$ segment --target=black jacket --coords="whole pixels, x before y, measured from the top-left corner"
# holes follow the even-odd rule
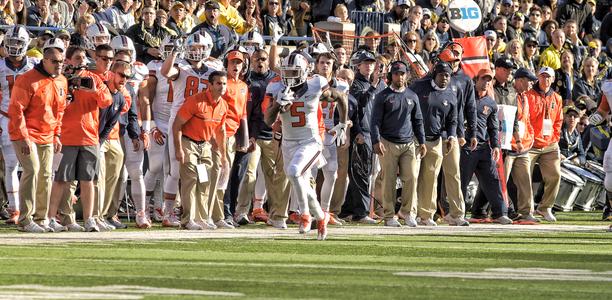
[[[126,35],[134,42],[134,46],[136,50],[137,60],[142,62],[146,65],[152,60],[159,59],[159,57],[154,57],[147,53],[148,48],[159,48],[163,39],[171,34],[170,30],[155,23],[152,28],[145,29],[142,22],[132,26],[126,31]],[[148,32],[149,37],[146,37],[144,31]]]
[[[470,129],[470,132],[475,132],[477,120],[476,112],[475,91],[474,84],[470,77],[461,70],[452,75],[451,82],[451,89],[456,89],[456,95],[458,100],[457,107],[457,128],[456,137],[464,137],[470,140],[473,136],[469,134],[466,137],[466,127]]]
[[[357,73],[350,89],[349,94],[353,96],[357,101],[358,107],[357,114],[357,118],[359,121],[358,127],[354,128],[351,132],[352,136],[360,133],[369,137],[370,129],[370,119],[372,104],[376,91],[376,87],[372,86],[369,80],[364,76],[358,72]]]
[[[454,136],[457,131],[457,100],[455,92],[453,92],[450,86],[443,90],[436,90],[432,85],[433,78],[424,78],[413,83],[409,88],[415,92],[418,96],[420,105],[424,120],[424,127],[426,139],[433,139],[441,137],[445,138],[447,137]]]
[[[560,7],[557,12],[557,16],[556,20],[561,24],[563,24],[568,20],[572,19],[576,21],[578,30],[587,34],[592,34],[593,32],[592,15],[590,9],[587,5],[586,1],[583,1],[580,5],[573,0],[568,0],[566,4]]]
[[[248,121],[249,137],[264,140],[271,140],[273,137],[272,129],[264,123],[264,110],[262,106],[264,99],[267,86],[272,79],[278,75],[271,70],[264,74],[251,72],[247,81],[251,98],[251,101],[247,101],[247,111]]]
[[[206,31],[211,37],[213,41],[213,48],[211,51],[211,57],[219,58],[230,48],[237,43],[236,33],[225,25],[219,24],[215,27],[212,26],[206,22],[202,22],[196,26],[192,29],[191,33],[200,32],[203,36],[203,31]]]

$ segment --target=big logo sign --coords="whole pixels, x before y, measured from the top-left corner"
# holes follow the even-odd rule
[[[453,0],[449,5],[447,14],[450,21],[450,25],[456,30],[462,32],[462,33],[469,32],[476,30],[480,24],[482,19],[482,13],[480,8],[477,3],[472,0]]]

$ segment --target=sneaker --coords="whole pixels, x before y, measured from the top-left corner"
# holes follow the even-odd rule
[[[99,219],[98,222],[103,222],[111,231],[116,229],[115,227],[106,220],[102,219]]]
[[[86,232],[99,232],[100,230],[94,218],[89,218],[84,224],[84,228]]]
[[[39,227],[40,227],[46,231],[44,232],[54,232],[54,229],[48,226],[47,221],[40,223],[39,225],[38,223]]]
[[[339,218],[333,213],[329,213],[330,215],[330,220],[328,224],[336,226],[342,226],[346,224],[347,223],[343,220]]]
[[[111,231],[114,230],[105,223],[107,222],[104,222],[98,219],[96,219],[96,223],[102,233],[103,232]]]
[[[195,223],[194,221],[190,220],[187,224],[183,225],[182,226],[183,229],[190,230],[203,230],[203,227],[199,224]]]
[[[82,226],[76,223],[70,223],[72,224],[68,224],[65,226],[68,232],[83,232],[86,230]]]
[[[162,209],[162,208],[157,207],[159,208],[154,208],[153,213],[153,217],[152,219],[156,222],[162,222],[164,217],[164,215]]]
[[[224,220],[220,220],[216,222],[215,221],[215,226],[220,229],[235,229],[235,227],[233,225],[229,224]]]
[[[5,223],[8,224],[18,224],[18,220],[20,215],[20,213],[18,210],[14,210],[8,209],[7,211],[9,214],[8,218]]]
[[[425,219],[421,218],[418,218],[417,223],[418,225],[425,226],[437,226],[437,224],[433,219],[429,218]]]
[[[508,225],[513,224],[513,220],[506,216],[502,216],[493,220],[493,223],[501,224],[502,225]]]
[[[300,217],[301,220],[299,228],[299,233],[304,234],[310,231],[311,230],[312,218],[310,214],[302,214]]]
[[[33,222],[31,222],[27,225],[23,226],[19,226],[17,227],[18,231],[32,233],[45,233],[46,231],[46,230],[42,228],[37,224]]]
[[[0,220],[7,220],[9,218],[10,214],[8,211],[8,208],[0,208]]]
[[[197,221],[196,224],[200,226],[202,229],[199,230],[213,230],[217,229],[217,227],[214,223],[205,221]]]
[[[252,216],[253,221],[256,222],[267,222],[269,218],[267,212],[262,208],[255,208],[257,209],[253,209]]]
[[[384,222],[384,226],[389,227],[402,227],[402,226],[397,219],[393,218],[389,218],[391,219],[385,219]]]
[[[232,216],[228,216],[225,218],[225,222],[228,224],[233,226],[237,228],[238,227],[240,227],[240,225],[234,221],[234,220]]]
[[[235,223],[239,224],[240,225],[246,225],[251,223],[251,221],[249,219],[247,214],[241,214],[235,217]],[[268,223],[267,220],[266,223]]]
[[[59,232],[66,231],[66,230],[65,226],[63,226],[56,221],[55,218],[52,218],[50,221],[48,226],[54,231],[52,232]]]
[[[267,223],[269,225],[277,229],[287,229],[287,225],[285,220],[284,219],[278,220],[269,219]]]
[[[326,212],[324,212],[324,216],[323,219],[318,221],[318,232],[317,239],[320,240],[325,240],[327,236],[327,226],[329,222],[330,218],[330,214]]]
[[[108,218],[107,221],[117,229],[126,229],[127,227],[128,226],[122,223],[121,223],[117,215],[116,215],[111,218]]]
[[[539,223],[539,220],[532,215],[533,214],[529,214],[527,215],[520,215],[519,218],[514,221],[514,224],[523,225],[535,225]]]
[[[417,222],[415,217],[411,215],[409,215],[404,219],[405,221],[405,225],[409,227],[417,227]]]
[[[142,229],[147,229],[151,228],[151,225],[144,211],[139,211],[136,215],[136,227]]]
[[[300,216],[297,212],[293,212],[289,214],[289,218],[288,219],[290,224],[300,224],[301,221]]]
[[[462,217],[457,218],[453,218],[450,214],[444,217],[444,219],[450,227],[451,226],[469,226],[469,222]]]
[[[162,220],[162,227],[180,227],[180,223],[176,215],[172,212],[165,214]]]
[[[370,216],[366,216],[357,220],[356,221],[357,223],[366,224],[376,224],[379,222],[374,219],[369,217]]]
[[[549,208],[542,210],[538,208],[535,212],[537,213],[535,214],[541,215],[546,221],[551,222],[556,222],[557,220],[555,216],[553,215],[552,210],[553,209]]]

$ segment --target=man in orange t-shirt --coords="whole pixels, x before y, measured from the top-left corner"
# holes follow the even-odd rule
[[[225,72],[215,71],[210,74],[209,79],[211,84],[205,91],[186,98],[184,103],[179,110],[172,126],[172,132],[174,140],[175,152],[170,154],[175,156],[180,165],[180,180],[181,184],[180,191],[183,213],[181,217],[181,226],[189,230],[201,230],[208,227],[205,220],[196,220],[196,216],[207,214],[208,194],[214,192],[216,188],[216,181],[212,181],[210,175],[213,164],[212,157],[214,152],[221,157],[221,165],[227,164],[224,154],[226,145],[225,124],[228,107],[224,97],[227,87],[227,76]]]
[[[543,216],[546,221],[555,222],[556,218],[552,213],[552,209],[559,190],[561,177],[561,169],[560,150],[558,145],[563,121],[561,96],[554,91],[551,86],[555,78],[555,73],[553,69],[545,66],[541,68],[538,74],[538,82],[536,86],[526,94],[528,100],[530,121],[534,132],[533,138],[534,140],[533,145],[529,153],[531,164],[531,173],[538,162],[544,184],[544,193],[535,213]]]
[[[91,87],[84,85],[70,85],[69,89],[72,99],[66,108],[62,124],[62,135],[60,139],[63,146],[60,161],[56,171],[51,196],[51,200],[48,215],[50,222],[49,226],[56,231],[63,231],[65,227],[57,223],[54,218],[63,195],[69,191],[71,181],[78,180],[80,184],[80,191],[83,210],[83,218],[86,231],[100,231],[96,220],[92,217],[94,200],[94,179],[98,171],[99,133],[99,110],[107,107],[112,104],[112,98],[109,90],[100,77],[92,72],[84,70],[86,61],[86,50],[79,47],[71,47],[66,51],[67,65],[75,70],[71,78],[91,79]]]
[[[20,213],[18,230],[28,232],[39,233],[53,230],[47,224],[47,210],[50,196],[53,153],[61,151],[61,144],[60,139],[62,118],[65,109],[68,84],[66,79],[61,73],[64,60],[64,43],[58,39],[49,39],[43,47],[44,59],[31,70],[18,77],[14,84],[8,111],[9,119],[9,135],[23,171],[20,180],[19,192],[21,196],[21,201],[19,207]]]

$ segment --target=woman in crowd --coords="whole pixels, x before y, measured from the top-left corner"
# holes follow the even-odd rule
[[[263,28],[263,23],[261,19],[261,13],[258,1],[256,0],[246,0],[241,2],[240,6],[238,7],[238,11],[245,20],[247,24],[251,24],[255,29],[256,27],[258,32],[261,32]]]
[[[440,47],[440,42],[437,35],[434,31],[429,31],[424,35],[423,46],[423,53],[426,53],[428,58],[425,63],[427,63],[429,68],[431,68],[432,64],[431,60],[432,56],[433,53],[438,51]]]
[[[289,34],[287,33],[288,26],[287,21],[281,16],[283,16],[281,4],[283,2],[280,0],[267,0],[262,16],[263,28],[262,27],[263,35],[267,36],[271,35],[271,31],[273,24],[278,25],[283,31],[285,35]]]
[[[506,56],[507,56],[514,61],[515,65],[519,68],[527,68],[527,64],[523,58],[523,49],[521,41],[518,39],[513,39],[507,43],[505,51]]]

